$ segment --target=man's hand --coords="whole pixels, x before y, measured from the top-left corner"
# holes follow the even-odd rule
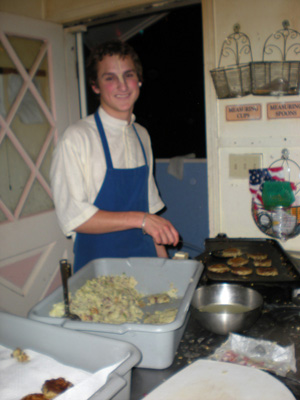
[[[179,234],[170,221],[167,220],[157,215],[153,214],[146,214],[145,219],[144,227],[144,231],[153,238],[154,242],[159,245],[171,245],[176,246],[179,241]]]

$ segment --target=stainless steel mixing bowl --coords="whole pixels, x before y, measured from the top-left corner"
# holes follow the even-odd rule
[[[263,298],[260,293],[252,289],[240,285],[232,284],[223,283],[219,284],[214,284],[197,288],[195,292],[191,303],[195,310],[196,317],[198,318],[204,328],[210,331],[224,336],[230,332],[240,332],[251,327],[260,315],[263,304]]]

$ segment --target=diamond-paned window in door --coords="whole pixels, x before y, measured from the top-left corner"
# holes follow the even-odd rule
[[[65,238],[59,228],[52,200],[49,177],[51,157],[56,141],[70,123],[68,111],[67,80],[65,62],[66,56],[74,46],[73,35],[65,34],[61,25],[4,13],[0,13],[0,309],[16,314],[25,316],[31,307],[60,284],[59,269],[59,259],[68,258],[72,263],[72,241]],[[77,110],[71,103],[70,107],[75,116]],[[73,78],[70,87],[75,88],[77,83]],[[69,63],[71,70],[75,67],[75,63]],[[68,43],[68,51],[65,50],[64,42]]]
[[[1,212],[0,221],[7,220],[11,221],[18,218],[53,209],[48,174],[50,160],[53,148],[54,128],[55,124],[51,109],[51,99],[49,91],[49,78],[48,57],[49,43],[40,40],[2,34],[1,38],[0,59],[0,86],[2,100],[0,109],[1,117],[0,146],[0,192],[1,196],[0,205]]]

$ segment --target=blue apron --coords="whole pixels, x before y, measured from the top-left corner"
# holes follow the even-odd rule
[[[148,183],[149,169],[144,148],[139,136],[133,124],[133,127],[140,143],[143,153],[145,161],[145,165],[140,167],[129,169],[117,169],[113,168],[111,156],[103,126],[100,117],[96,111],[95,118],[105,154],[107,169],[103,184],[98,194],[94,203],[99,209],[107,211],[137,211],[148,212]],[[157,255],[152,237],[148,235],[144,235],[141,229],[134,228],[129,230],[100,234],[93,234],[77,233],[74,245],[74,251],[75,255],[74,264],[74,272],[76,272],[90,261],[99,258],[103,258],[152,257],[156,257]]]

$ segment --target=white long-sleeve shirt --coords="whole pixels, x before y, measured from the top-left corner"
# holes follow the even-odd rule
[[[75,229],[94,215],[99,210],[93,204],[103,183],[106,173],[106,162],[103,147],[93,114],[67,128],[54,151],[50,171],[50,177],[54,203],[60,227],[66,236],[74,234]],[[138,138],[132,126],[135,118],[132,114],[131,123],[111,117],[100,107],[98,111],[102,122],[108,143],[114,168],[135,168],[145,164],[143,153]],[[148,191],[149,213],[155,213],[161,210],[164,206],[153,177],[153,158],[150,138],[147,130],[135,122],[135,127],[143,144],[145,151],[149,168]]]

